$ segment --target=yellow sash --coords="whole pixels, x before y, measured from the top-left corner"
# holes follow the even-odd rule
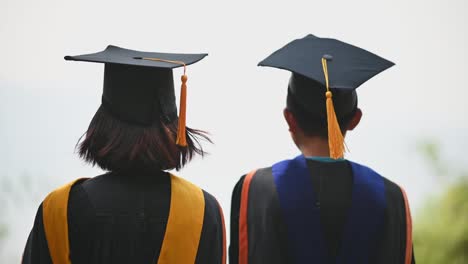
[[[204,219],[204,214],[205,204],[203,192],[200,188],[189,182],[171,174],[171,202],[169,216],[164,239],[159,258],[157,264],[169,264],[176,263],[184,264],[195,263]],[[72,186],[79,180],[76,180],[57,189],[48,195],[43,203],[43,216],[44,228],[51,258],[54,264],[72,264],[69,257],[70,251],[69,245],[67,212],[69,193]]]

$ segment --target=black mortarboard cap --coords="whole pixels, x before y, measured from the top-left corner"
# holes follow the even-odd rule
[[[306,37],[292,41],[282,48],[276,51],[258,64],[260,66],[267,66],[287,70],[292,72],[289,84],[288,93],[305,109],[309,112],[327,116],[329,131],[329,141],[331,136],[331,131],[338,133],[339,126],[335,129],[330,130],[330,125],[338,122],[331,122],[329,118],[340,118],[350,113],[357,105],[357,97],[354,90],[372,77],[394,65],[395,64],[370,52],[360,48],[335,39],[317,37],[313,35],[307,35]],[[335,104],[333,108],[332,95],[332,91]],[[335,158],[341,154],[334,155],[330,155]],[[343,140],[338,138],[337,142]],[[333,151],[330,144],[330,151]]]
[[[162,120],[166,122],[171,122],[177,118],[177,109],[175,99],[174,83],[172,69],[192,64],[204,58],[208,54],[185,54],[144,52],[126,49],[110,45],[103,51],[90,54],[74,56],[66,56],[64,60],[69,60],[102,63],[105,63],[104,78],[104,89],[102,99],[102,105],[117,118],[123,121],[139,125],[150,125],[157,120]]]
[[[258,64],[260,66],[266,66],[273,67],[290,71],[296,74],[302,75],[319,83],[325,87],[325,80],[321,60],[324,56],[328,61],[328,65],[330,81],[330,88],[353,90],[374,76],[395,64],[370,52],[363,49],[335,39],[325,38],[320,38],[313,35],[307,35],[306,37],[292,41],[282,48],[276,51]]]

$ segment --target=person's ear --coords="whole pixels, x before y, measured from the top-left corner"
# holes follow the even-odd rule
[[[352,130],[359,124],[362,117],[362,112],[360,108],[357,108],[357,109],[354,115],[350,121],[348,125],[347,130],[351,131]]]
[[[283,114],[286,121],[288,125],[289,129],[290,132],[295,133],[297,130],[297,122],[293,114],[286,108],[283,110]]]

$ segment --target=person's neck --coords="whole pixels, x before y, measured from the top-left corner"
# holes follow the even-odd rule
[[[329,157],[329,149],[328,140],[320,138],[321,137],[311,137],[304,140],[299,145],[298,143],[298,147],[304,156],[309,157]]]

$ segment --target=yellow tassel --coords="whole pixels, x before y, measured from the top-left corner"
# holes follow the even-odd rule
[[[178,130],[176,143],[178,146],[185,147],[187,146],[186,135],[186,108],[187,86],[186,84],[187,80],[187,75],[183,74],[181,78],[182,83],[181,86],[180,98],[179,115]]]
[[[325,77],[326,85],[326,102],[327,118],[328,130],[329,152],[331,158],[336,159],[343,158],[345,150],[344,138],[341,131],[336,115],[332,98],[332,93],[329,88],[328,72],[327,65],[327,60],[324,58],[322,58],[322,64]]]

